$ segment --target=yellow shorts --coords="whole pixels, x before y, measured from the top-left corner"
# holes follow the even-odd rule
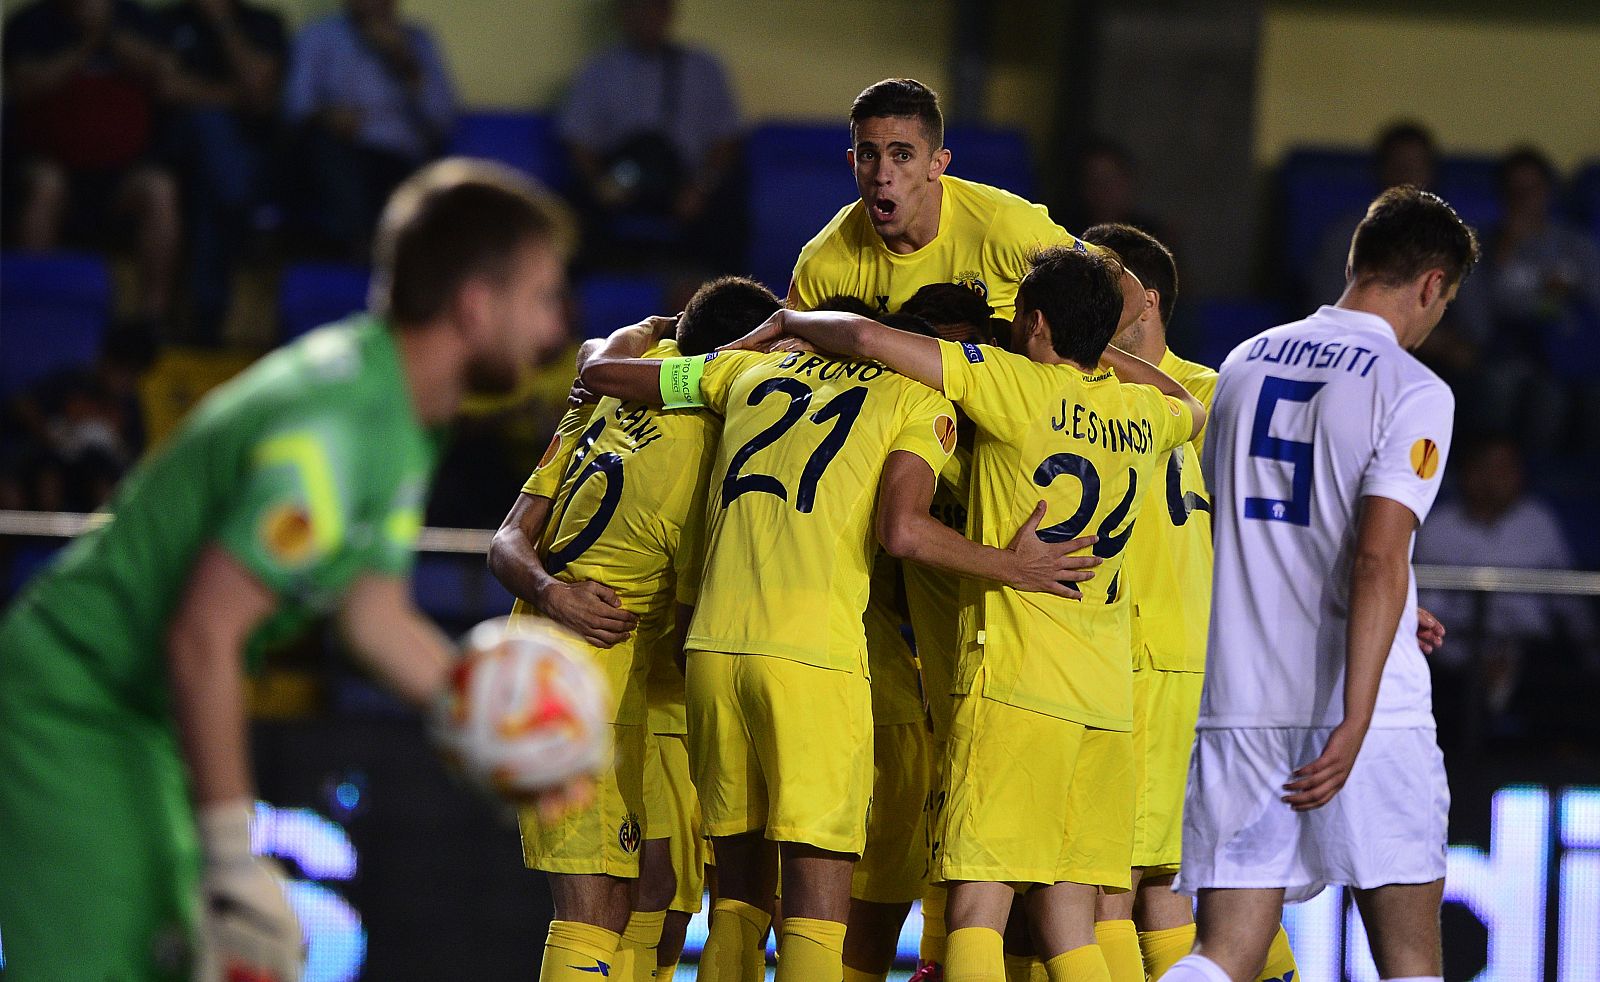
[[[1133,827],[1133,865],[1167,873],[1176,872],[1181,854],[1185,789],[1204,677],[1203,673],[1162,671],[1146,666],[1133,672],[1133,732],[1136,799]]]
[[[689,773],[687,737],[683,734],[651,734],[646,736],[645,779],[646,819],[645,840],[668,839],[677,890],[668,909],[693,914],[701,909],[705,883],[704,868],[708,845],[701,834],[701,819],[698,801]]]
[[[851,895],[854,899],[883,904],[905,903],[921,898],[926,885],[929,866],[927,807],[932,770],[931,753],[932,737],[924,722],[879,725],[874,728],[875,774],[864,848],[853,874]]]
[[[626,878],[638,878],[645,809],[643,782],[645,726],[641,724],[612,724],[615,742],[614,766],[598,778],[594,804],[546,827],[532,808],[521,809],[519,818],[525,866],[549,873],[604,874]]]
[[[866,815],[872,790],[873,738],[869,684],[865,673],[829,670],[777,657],[691,651],[688,660],[688,721],[691,770],[701,806],[704,834],[719,838],[764,829],[767,840],[805,843],[829,851],[860,854],[865,842]]]
[[[972,694],[958,697],[952,728],[933,876],[936,882],[963,881],[1023,883],[1076,882],[1126,890],[1130,885],[1134,793],[1132,736],[1128,733],[1088,728],[1081,724],[1012,706],[979,695],[981,684],[974,684]]]

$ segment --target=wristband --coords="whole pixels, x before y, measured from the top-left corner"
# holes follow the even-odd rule
[[[704,406],[700,390],[700,384],[706,360],[705,356],[667,358],[662,361],[660,375],[660,392],[664,409],[677,409]]]

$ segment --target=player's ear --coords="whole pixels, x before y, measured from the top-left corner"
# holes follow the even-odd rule
[[[484,344],[492,331],[492,322],[495,316],[495,292],[489,280],[481,276],[472,276],[465,281],[457,292],[453,305],[454,324],[471,346]]]
[[[847,160],[851,169],[854,170],[856,165],[856,154],[853,148],[848,148],[846,152]]]
[[[1431,308],[1446,291],[1445,274],[1442,269],[1432,269],[1424,273],[1421,279],[1420,303],[1424,309]]]
[[[929,181],[936,180],[945,173],[951,160],[951,151],[947,148],[939,148],[931,157],[929,171]]]

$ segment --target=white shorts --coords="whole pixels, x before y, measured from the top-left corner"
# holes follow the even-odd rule
[[[1192,752],[1185,800],[1182,863],[1174,888],[1190,896],[1204,888],[1285,888],[1285,902],[1308,901],[1330,883],[1359,888],[1432,882],[1445,876],[1449,792],[1434,729],[1370,729],[1346,785],[1321,809],[1297,813],[1280,800],[1294,770],[1318,758],[1332,728],[1199,729]]]

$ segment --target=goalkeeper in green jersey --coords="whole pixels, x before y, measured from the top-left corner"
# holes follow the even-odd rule
[[[407,180],[390,199],[376,236],[371,313],[321,329],[268,356],[203,401],[170,441],[131,474],[112,503],[112,521],[74,542],[0,618],[0,927],[7,980],[295,979],[299,973],[300,934],[274,873],[249,855],[249,823],[254,793],[248,762],[243,677],[262,649],[325,614],[333,614],[358,658],[397,694],[420,706],[444,687],[453,646],[413,607],[407,578],[444,426],[468,390],[508,391],[526,366],[565,341],[561,307],[569,227],[560,205],[507,169],[460,159],[439,162]]]

